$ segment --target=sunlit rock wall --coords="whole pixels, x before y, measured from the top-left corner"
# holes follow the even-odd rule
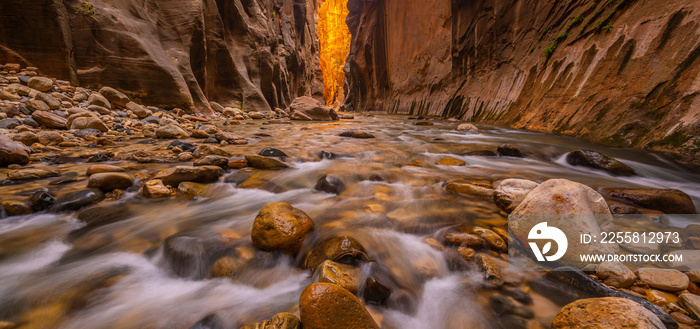
[[[420,115],[437,115],[519,128],[577,136],[611,145],[645,148],[666,152],[691,165],[700,168],[700,2],[693,0],[648,1],[638,0],[607,0],[594,2],[585,0],[481,0],[471,1],[449,0],[408,1],[396,0],[349,0],[350,13],[348,21],[353,37],[350,56],[346,69],[349,93],[345,106],[349,109],[382,111]]]
[[[351,37],[347,26],[345,22],[349,12],[347,6],[347,0],[325,0],[321,5],[319,12],[318,30],[321,48],[320,62],[324,85],[324,97],[328,106],[344,100],[344,95],[343,84],[345,77],[343,69],[350,47]]]

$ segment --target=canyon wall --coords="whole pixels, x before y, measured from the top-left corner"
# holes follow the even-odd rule
[[[118,88],[143,103],[167,108],[180,107],[190,112],[212,113],[209,100],[232,106],[242,105],[247,110],[269,110],[275,107],[285,107],[298,95],[314,95],[320,98],[323,88],[319,73],[316,1],[289,0],[4,0],[0,4],[0,62],[14,62],[39,67],[42,73],[70,81],[76,85],[94,88],[107,85]]]
[[[576,136],[611,145],[644,148],[665,152],[693,167],[700,167],[700,2],[693,0],[646,1],[642,0],[563,1],[545,0],[443,0],[421,1],[389,0],[350,0],[347,23],[353,36],[350,53],[346,66],[348,96],[344,105],[348,109],[454,117],[471,121]]]

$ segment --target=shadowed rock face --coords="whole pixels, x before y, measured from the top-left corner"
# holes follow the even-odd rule
[[[417,115],[437,115],[540,131],[580,136],[595,141],[617,146],[644,147],[669,153],[688,164],[700,168],[700,140],[698,136],[700,117],[700,46],[697,41],[700,25],[700,2],[690,0],[657,2],[641,1],[597,1],[594,7],[590,1],[575,0],[559,1],[512,0],[478,1],[438,0],[406,3],[400,0],[349,0],[348,25],[353,36],[350,55],[345,68],[349,94],[345,104],[348,109],[384,111]],[[555,48],[548,57],[544,51]]]
[[[0,4],[0,62],[16,62],[40,68],[43,73],[96,89],[102,86],[112,86],[127,92],[131,97],[150,105],[181,108],[194,112],[211,113],[210,101],[216,101],[225,106],[242,102],[245,110],[265,110],[288,105],[297,95],[320,95],[323,86],[317,77],[319,47],[314,16],[316,11],[315,1],[291,0],[92,0],[6,0]]]

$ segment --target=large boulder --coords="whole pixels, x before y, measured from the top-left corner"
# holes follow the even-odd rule
[[[223,175],[224,171],[220,167],[214,166],[200,166],[196,167],[192,166],[177,166],[173,168],[166,169],[157,173],[153,179],[160,180],[166,185],[177,186],[182,182],[210,183],[215,182]]]
[[[308,286],[302,293],[300,299],[300,309],[301,321],[304,329],[322,329],[333,328],[356,329],[378,329],[379,327],[359,300],[354,295],[338,285],[327,283],[315,283]]]
[[[581,299],[567,305],[560,311],[554,319],[552,325],[552,329],[624,329],[665,329],[666,327],[657,316],[639,304],[629,299],[613,297],[605,297],[603,298],[597,298]]]
[[[268,203],[263,207],[255,218],[251,234],[252,240],[255,246],[264,250],[278,251],[289,254],[297,254],[301,248],[305,240],[314,229],[314,223],[310,217],[304,212],[284,202]]]
[[[634,189],[608,188],[603,190],[603,193],[607,195],[611,198],[630,203],[641,207],[660,211],[667,214],[695,214],[696,210],[695,206],[691,198],[685,192],[675,189]]]
[[[544,182],[531,191],[514,210],[509,218],[509,229],[514,236],[524,247],[529,245],[529,235],[532,228],[538,223],[545,222],[547,227],[554,227],[562,231],[568,239],[568,250],[559,261],[563,264],[582,267],[588,264],[580,261],[579,254],[615,254],[619,251],[619,247],[616,243],[604,244],[595,243],[587,244],[578,243],[581,235],[585,233],[601,237],[601,232],[614,232],[613,219],[607,204],[601,195],[589,187],[579,183],[563,179],[551,179]]]
[[[303,96],[295,99],[290,105],[290,118],[293,120],[316,121],[329,121],[338,120],[338,115],[334,110],[327,107],[311,97]]]
[[[4,134],[0,134],[0,167],[4,167],[13,164],[18,164],[23,165],[28,163],[30,161],[28,148],[24,145],[13,141],[8,137]]]
[[[567,162],[571,165],[578,166],[582,166],[605,171],[613,175],[620,176],[633,176],[637,174],[634,169],[623,163],[604,154],[595,151],[587,150],[578,150],[569,153],[566,158]]]
[[[494,201],[499,208],[509,213],[513,211],[531,191],[540,184],[533,181],[522,179],[506,179],[501,182],[494,191]]]

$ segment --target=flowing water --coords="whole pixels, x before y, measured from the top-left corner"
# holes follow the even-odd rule
[[[291,169],[279,171],[229,170],[224,182],[208,185],[194,200],[178,196],[163,200],[147,200],[134,191],[126,191],[108,213],[93,216],[118,216],[120,220],[97,227],[86,227],[74,213],[28,215],[0,220],[0,321],[10,321],[22,328],[188,328],[208,314],[217,314],[231,329],[257,322],[283,311],[297,312],[300,293],[312,281],[311,272],[301,269],[302,257],[294,258],[255,250],[249,239],[254,216],[266,203],[284,201],[304,211],[315,221],[316,231],[306,243],[310,245],[328,236],[347,235],[356,238],[365,248],[370,258],[385,268],[405,298],[386,307],[368,306],[373,316],[387,328],[454,328],[489,327],[488,292],[483,292],[483,276],[475,267],[453,268],[444,253],[428,245],[424,240],[455,224],[503,226],[507,217],[488,198],[453,194],[445,190],[445,182],[459,180],[487,185],[506,178],[523,178],[540,181],[552,178],[566,178],[594,187],[650,187],[682,189],[700,206],[700,176],[656,155],[633,150],[611,149],[570,138],[480,125],[482,134],[465,134],[455,130],[457,123],[439,122],[432,126],[416,126],[404,116],[376,116],[330,123],[295,123],[291,125],[263,125],[259,122],[224,128],[248,138],[250,144],[225,146],[234,155],[252,154],[268,146],[286,151]],[[163,241],[174,234],[197,241],[224,241],[229,250],[247,261],[231,278],[211,278],[206,258],[189,262],[172,262],[164,253]],[[568,165],[564,159],[567,152],[578,149],[594,149],[623,161],[640,173],[640,177],[614,177],[602,172]],[[126,139],[106,148],[120,155],[143,149],[155,154],[166,154],[169,141],[150,142],[146,139]],[[85,188],[87,163],[52,165],[45,163],[35,167],[79,173],[77,182],[49,187],[56,195]],[[495,148],[504,143],[516,144],[528,157],[523,158],[462,156],[468,151]],[[47,186],[48,179],[0,187],[0,199],[23,199],[37,188]],[[545,328],[561,306],[533,292],[535,317]],[[343,180],[348,189],[338,196],[313,190],[318,177],[329,173]],[[140,178],[176,163],[139,164],[132,161],[114,161]],[[361,129],[375,134],[376,139],[355,139],[336,136],[347,129]],[[467,166],[451,167],[434,164],[447,155],[467,162]],[[320,151],[334,152],[336,159],[319,159]]]

